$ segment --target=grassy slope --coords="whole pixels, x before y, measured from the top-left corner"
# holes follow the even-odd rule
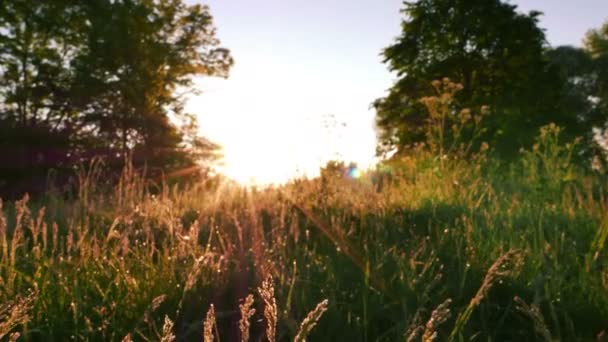
[[[329,308],[310,336],[311,341],[348,341],[403,340],[410,335],[419,340],[427,327],[426,338],[436,331],[440,340],[455,338],[493,340],[591,340],[608,325],[608,274],[604,244],[608,230],[604,181],[597,176],[583,174],[568,162],[568,148],[541,141],[535,150],[527,152],[507,171],[498,169],[482,155],[468,160],[442,159],[420,150],[390,165],[390,175],[367,175],[357,181],[325,173],[321,179],[297,181],[279,189],[255,190],[223,186],[213,191],[202,185],[184,190],[163,187],[153,195],[143,190],[142,182],[132,172],[126,172],[120,185],[110,193],[95,189],[101,179],[95,171],[82,177],[79,201],[66,201],[52,194],[38,203],[5,203],[0,229],[0,302],[29,308],[22,325],[9,326],[7,322],[20,320],[0,311],[0,334],[19,330],[27,340],[119,340],[129,333],[136,340],[159,340],[165,315],[172,319],[178,340],[200,340],[205,312],[214,303],[218,329],[224,341],[238,338],[239,302],[250,293],[256,293],[251,335],[253,341],[264,335],[263,306],[256,289],[267,275],[273,275],[279,312],[278,340],[292,340],[307,312],[323,299],[329,299]],[[32,300],[16,304],[10,301],[33,291]],[[445,309],[432,311],[448,299],[449,318]]]

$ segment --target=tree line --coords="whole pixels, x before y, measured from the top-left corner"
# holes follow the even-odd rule
[[[520,148],[530,147],[541,126],[553,123],[563,128],[569,138],[581,137],[586,141],[584,155],[599,152],[596,136],[605,130],[608,113],[608,22],[601,28],[590,30],[585,37],[583,47],[564,46],[552,47],[547,43],[545,33],[538,25],[541,12],[519,13],[516,6],[500,0],[421,0],[413,2],[404,1],[401,35],[383,51],[384,62],[398,77],[386,96],[374,101],[379,138],[378,150],[381,155],[391,152],[405,153],[408,146],[426,141],[426,128],[429,124],[429,113],[421,98],[434,94],[433,81],[447,78],[460,84],[463,88],[455,94],[454,108],[466,108],[478,110],[485,105],[490,114],[484,117],[482,135],[478,141],[488,142],[497,156],[508,161],[517,156]],[[450,139],[450,120],[445,120],[446,139]],[[471,136],[474,129],[472,123],[467,133]]]
[[[5,197],[44,189],[51,170],[60,178],[73,174],[73,167],[100,155],[111,168],[120,169],[127,159],[156,173],[187,168],[201,170],[201,162],[217,159],[219,146],[198,135],[197,117],[184,111],[185,98],[192,89],[193,77],[199,75],[227,77],[233,61],[229,51],[218,41],[209,8],[203,5],[188,5],[182,0],[57,0],[51,1],[13,0],[0,7],[0,195]],[[379,137],[378,154],[406,153],[408,146],[425,141],[430,118],[425,103],[419,100],[434,93],[433,81],[448,78],[462,85],[451,104],[455,108],[483,109],[489,111],[481,130],[471,125],[458,130],[459,139],[481,132],[478,149],[487,141],[498,158],[509,160],[517,156],[519,148],[530,146],[540,127],[552,122],[564,128],[565,134],[585,138],[585,156],[598,151],[597,135],[605,130],[608,111],[608,25],[589,31],[581,48],[569,46],[551,47],[538,25],[541,12],[519,13],[516,6],[500,0],[419,0],[414,2],[404,1],[402,32],[383,52],[384,62],[399,77],[385,96],[374,102]],[[447,140],[454,138],[448,120],[444,123]]]
[[[49,1],[13,0],[3,3],[0,10],[0,194],[8,195],[18,192],[42,190],[51,168],[58,177],[67,177],[73,167],[96,156],[103,157],[107,165],[121,167],[127,157],[140,166],[145,165],[150,173],[200,165],[200,161],[216,158],[218,146],[198,135],[196,117],[184,111],[184,98],[192,89],[193,76],[202,75],[226,77],[233,62],[230,52],[219,44],[208,6],[187,5],[181,0],[59,0]]]

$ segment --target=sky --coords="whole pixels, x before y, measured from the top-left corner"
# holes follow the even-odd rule
[[[369,107],[375,99],[383,96],[395,79],[387,70],[379,53],[400,34],[402,0],[203,0],[210,7],[221,44],[230,49],[236,62],[228,79],[199,78],[195,84],[201,94],[190,98],[187,109],[198,116],[202,134],[223,146],[224,164],[222,171],[239,182],[261,184],[280,183],[301,175],[314,176],[327,161],[335,159],[355,162],[364,169],[374,163],[376,136],[374,128],[374,111]],[[519,0],[510,2],[519,6],[520,11],[538,10],[544,13],[540,23],[551,45],[580,45],[586,30],[599,27],[608,17],[608,0]]]

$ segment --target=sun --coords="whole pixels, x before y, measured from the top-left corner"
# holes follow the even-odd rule
[[[245,186],[264,186],[284,184],[298,175],[289,164],[285,162],[285,157],[275,150],[271,150],[268,146],[262,146],[258,143],[248,144],[243,143],[238,146],[226,146],[224,149],[224,159],[219,169],[223,175]]]
[[[223,158],[217,171],[240,184],[261,186],[270,185],[280,185],[303,176],[310,178],[316,177],[321,167],[331,160],[343,160],[347,163],[352,161],[363,167],[373,162],[375,151],[375,132],[373,126],[374,114],[364,96],[352,96],[361,93],[354,85],[347,87],[328,79],[317,78],[294,70],[284,63],[269,64],[262,61],[252,64],[245,59],[234,70],[229,80],[203,79],[196,85],[203,95],[190,98],[187,110],[197,114],[201,123],[200,134],[221,146]],[[342,90],[338,93],[334,92],[338,88]]]

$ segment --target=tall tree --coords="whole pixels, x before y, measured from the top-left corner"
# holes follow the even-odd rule
[[[560,46],[553,49],[549,49],[546,53],[550,68],[554,76],[554,83],[561,86],[558,98],[553,99],[557,106],[556,111],[568,112],[579,121],[586,130],[583,132],[577,132],[581,135],[591,135],[591,127],[601,126],[605,120],[602,116],[592,98],[595,86],[596,80],[593,61],[590,55],[585,49],[571,46]]]
[[[192,83],[192,77],[198,75],[226,76],[233,61],[228,51],[219,46],[208,7],[199,5],[187,6],[180,0],[160,0],[154,1],[132,0],[115,1],[97,0],[89,3],[85,8],[91,23],[88,39],[88,51],[78,59],[77,67],[83,102],[82,110],[85,114],[87,121],[95,124],[95,134],[105,137],[112,147],[124,156],[129,152],[136,152],[135,158],[152,164],[178,167],[187,160],[182,142],[182,134],[171,119],[192,121],[183,110],[183,97],[176,92],[185,92]]]
[[[463,90],[458,93],[455,104],[460,107],[475,108],[487,104],[492,111],[486,122],[488,133],[484,138],[491,141],[501,154],[508,155],[518,150],[520,146],[530,143],[539,126],[552,121],[570,126],[576,125],[576,120],[569,114],[558,112],[551,113],[556,107],[551,100],[558,98],[559,86],[552,84],[555,79],[544,53],[546,43],[543,31],[537,27],[540,12],[518,13],[515,6],[498,0],[420,0],[415,2],[404,2],[404,13],[406,17],[402,23],[402,33],[393,44],[384,50],[385,62],[398,78],[386,97],[378,99],[374,104],[377,111],[377,125],[380,131],[380,152],[402,147],[413,142],[424,140],[424,128],[427,118],[426,109],[417,101],[432,92],[431,81],[447,77],[463,85]]]
[[[99,154],[119,161],[130,155],[139,163],[165,170],[195,166],[199,160],[215,157],[218,146],[198,136],[196,117],[184,111],[184,94],[191,90],[193,76],[227,76],[233,61],[228,50],[219,45],[208,6],[188,5],[182,0],[58,0],[50,1],[14,0],[0,6],[0,156],[4,162],[0,167],[0,193],[17,179],[29,182],[44,179],[49,168],[62,168]]]
[[[588,58],[590,67],[585,79],[586,91],[586,98],[590,104],[593,122],[595,127],[595,140],[596,144],[591,145],[596,147],[596,155],[602,155],[605,157],[596,159],[597,161],[603,160],[603,166],[605,171],[608,166],[608,131],[608,21],[603,26],[597,29],[590,30],[585,37],[583,50]]]
[[[78,16],[77,1],[68,0],[46,1],[14,0],[0,6],[0,157],[2,161],[0,168],[0,192],[6,192],[7,187],[22,188],[21,182],[32,182],[45,178],[49,167],[66,167],[73,151],[79,143],[77,131],[79,114],[71,104],[74,71],[70,66],[75,57],[81,50],[84,42],[82,32],[83,18]]]
[[[3,100],[1,104],[3,119],[12,118],[22,126],[35,126],[49,123],[58,128],[70,118],[69,89],[73,72],[70,68],[70,64],[82,47],[82,18],[77,17],[75,1],[61,0],[49,2],[36,2],[24,0],[16,0],[8,3],[0,11],[0,62],[2,66],[0,70],[0,93]]]
[[[606,123],[606,117],[608,117],[608,21],[603,26],[597,29],[590,30],[585,37],[584,46],[585,51],[589,54],[592,65],[592,76],[593,82],[591,94],[592,98],[600,117],[602,128]]]

